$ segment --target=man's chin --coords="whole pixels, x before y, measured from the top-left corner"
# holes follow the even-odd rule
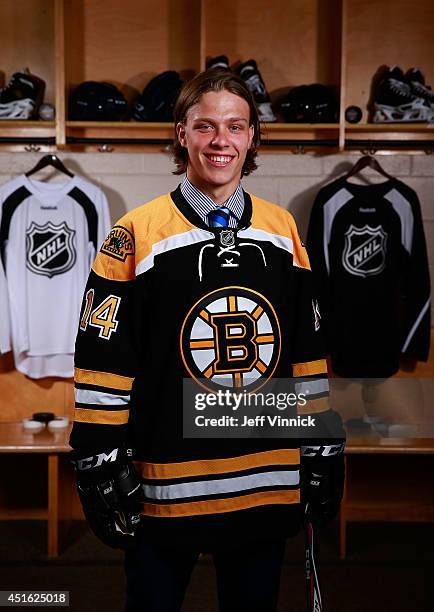
[[[217,171],[207,172],[204,178],[207,182],[211,183],[217,186],[225,185],[234,181],[237,177],[233,172],[233,170],[229,171],[226,169],[218,169]]]

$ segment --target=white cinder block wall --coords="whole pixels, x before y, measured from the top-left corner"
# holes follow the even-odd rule
[[[169,155],[164,151],[152,153],[106,153],[58,154],[70,170],[99,185],[105,192],[109,202],[113,222],[129,210],[159,195],[175,188],[181,178],[171,174],[174,167]],[[345,156],[339,155],[323,156],[311,154],[300,155],[277,153],[264,153],[258,156],[259,168],[253,175],[242,180],[245,189],[277,203],[291,211],[297,220],[301,235],[305,236],[310,211],[314,198],[321,187],[349,169],[359,156],[355,154]],[[434,156],[424,155],[385,155],[377,157],[385,171],[402,180],[416,190],[420,200],[427,242],[432,282],[434,286]],[[29,171],[42,154],[24,153],[2,153],[0,155],[0,185],[20,173]],[[370,181],[381,182],[384,178],[370,170],[362,172]],[[53,180],[64,180],[57,172]],[[43,171],[33,178],[43,178]]]

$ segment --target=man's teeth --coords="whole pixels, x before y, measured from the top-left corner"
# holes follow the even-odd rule
[[[232,158],[231,157],[223,156],[209,156],[209,159],[214,162],[221,163],[228,163],[230,162]]]

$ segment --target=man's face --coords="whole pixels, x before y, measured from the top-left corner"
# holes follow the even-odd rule
[[[199,102],[188,110],[185,123],[177,125],[177,133],[180,144],[188,149],[188,177],[193,184],[205,191],[212,191],[221,186],[226,186],[234,191],[238,185],[247,152],[251,145],[254,133],[253,126],[249,126],[250,113],[249,104],[242,98],[225,90],[218,92],[210,91],[203,95]]]

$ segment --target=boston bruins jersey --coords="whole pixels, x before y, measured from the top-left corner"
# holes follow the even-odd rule
[[[0,187],[0,247],[2,262],[6,276],[13,348],[16,368],[32,378],[51,376],[72,377],[75,334],[73,324],[78,322],[81,299],[91,264],[109,228],[109,214],[106,198],[98,187],[76,176],[63,183],[48,183],[34,180],[22,175]],[[0,320],[3,336],[7,320]]]
[[[307,399],[298,412],[317,415],[325,432],[336,431],[337,415],[328,407],[328,385],[319,317],[311,287],[311,275],[307,254],[301,243],[292,216],[282,208],[244,192],[245,206],[238,230],[211,230],[187,203],[179,189],[158,198],[128,213],[113,227],[94,262],[85,292],[76,344],[75,367],[76,404],[75,419],[70,441],[72,448],[91,452],[107,450],[122,444],[132,444],[146,499],[142,518],[150,538],[209,546],[232,537],[282,537],[296,530],[300,519],[300,441],[292,439],[194,439],[183,436],[183,378],[212,390],[223,378],[229,386],[247,390],[269,378],[293,379]]]
[[[425,362],[428,356],[430,337],[430,283],[426,247],[419,202],[415,192],[399,180],[391,179],[380,184],[359,185],[340,178],[320,190],[311,213],[307,242],[309,255],[319,291],[319,299],[334,371],[339,375],[351,377],[388,377],[398,371],[400,354]]]

